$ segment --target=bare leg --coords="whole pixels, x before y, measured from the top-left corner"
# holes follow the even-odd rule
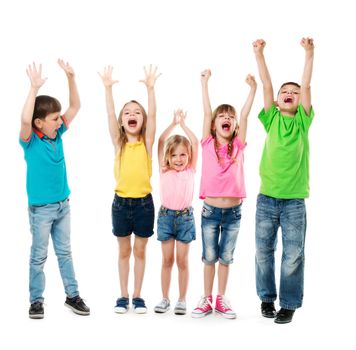
[[[121,296],[124,297],[129,297],[128,288],[128,283],[130,264],[129,266],[132,248],[131,247],[131,236],[126,236],[128,237],[120,237],[118,238],[119,248],[119,263],[118,261],[119,269],[119,276],[121,292]]]
[[[133,250],[135,260],[134,269],[134,289],[133,298],[140,297],[141,291],[144,275],[145,270],[146,254],[146,247],[148,240],[148,238],[144,238],[137,236],[135,236],[135,238]]]
[[[229,265],[227,265],[219,263],[218,272],[218,294],[221,295],[225,295],[227,284],[229,272]]]
[[[163,298],[169,299],[169,292],[171,280],[171,275],[172,269],[174,262],[174,249],[175,241],[176,240],[172,239],[171,240],[165,241],[162,242],[162,258],[161,281],[161,285]]]
[[[215,264],[204,264],[204,290],[205,296],[208,296],[212,294],[213,285],[214,281],[215,271]]]
[[[176,253],[179,278],[179,300],[184,301],[185,302],[188,285],[189,277],[188,254],[190,245],[186,243],[184,243],[177,241],[176,248]]]

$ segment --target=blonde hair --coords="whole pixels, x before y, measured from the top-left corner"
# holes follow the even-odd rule
[[[172,135],[165,141],[164,148],[163,162],[162,166],[165,170],[169,170],[171,168],[170,165],[170,159],[175,149],[180,145],[182,145],[186,147],[188,152],[188,165],[190,165],[192,157],[192,147],[190,142],[185,136],[179,135]]]
[[[213,136],[214,140],[214,146],[215,150],[218,160],[220,160],[218,152],[218,144],[216,136],[216,133],[214,129],[215,120],[218,114],[225,113],[227,113],[233,115],[237,118],[237,114],[235,108],[232,106],[228,104],[220,104],[214,111],[212,116],[211,131],[211,135]],[[231,159],[232,152],[233,150],[233,142],[234,138],[238,135],[238,131],[239,127],[237,120],[236,121],[236,127],[229,142],[228,147],[228,155]]]
[[[129,102],[125,103],[120,112],[118,118],[119,140],[118,139],[120,146],[120,152],[128,141],[126,133],[124,128],[122,125],[122,116],[125,108],[128,104],[133,103],[137,104],[139,107],[143,116],[143,122],[142,127],[140,133],[140,138],[141,136],[144,142],[145,140],[146,132],[147,118],[147,114],[143,106],[138,102],[134,100],[130,100]]]

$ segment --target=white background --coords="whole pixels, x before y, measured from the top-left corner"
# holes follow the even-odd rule
[[[354,213],[354,178],[355,79],[354,18],[350,0],[315,2],[301,0],[296,2],[278,1],[156,1],[25,1],[13,0],[0,5],[1,54],[0,59],[1,151],[1,220],[0,253],[1,349],[88,348],[112,349],[124,346],[177,349],[184,347],[209,349],[232,348],[298,349],[304,347],[355,349],[355,340],[351,333],[355,310]],[[143,77],[143,64],[157,64],[162,75],[156,83],[158,134],[169,124],[174,109],[180,107],[188,111],[187,124],[201,137],[202,115],[200,72],[207,67],[211,69],[210,91],[212,104],[231,103],[240,111],[248,92],[244,79],[249,72],[257,76],[258,90],[250,116],[245,157],[245,172],[248,197],[243,204],[243,217],[227,293],[238,316],[233,322],[214,315],[198,321],[189,316],[177,317],[171,312],[165,315],[155,315],[152,308],[160,299],[160,245],[154,235],[147,246],[147,266],[142,294],[149,308],[147,315],[117,315],[112,310],[119,293],[117,266],[117,243],[111,232],[111,203],[113,195],[113,152],[107,128],[103,86],[97,74],[107,64],[114,64],[114,77],[121,82],[113,89],[117,110],[129,99],[136,99],[147,105],[145,87],[137,81]],[[260,316],[254,281],[254,224],[255,202],[259,187],[258,167],[265,135],[257,116],[264,103],[252,48],[254,39],[264,38],[267,43],[265,54],[276,91],[284,81],[300,81],[304,60],[304,50],[298,43],[304,35],[315,39],[315,59],[312,83],[312,99],[316,115],[310,130],[311,159],[311,197],[307,200],[308,224],[306,247],[305,296],[303,308],[297,310],[292,324],[279,326]],[[63,306],[65,297],[52,247],[46,265],[45,320],[36,321],[28,319],[28,265],[31,240],[28,221],[23,152],[18,143],[21,110],[29,88],[25,67],[33,61],[43,64],[43,75],[49,78],[39,93],[56,96],[66,109],[68,99],[65,75],[56,63],[57,58],[68,60],[75,70],[83,107],[64,139],[71,194],[73,257],[81,295],[92,309],[90,317],[78,317]],[[190,259],[191,276],[187,301],[190,312],[203,293],[200,229],[200,212],[202,203],[198,198],[200,167],[199,162],[194,203],[198,239],[191,244]],[[157,160],[154,156],[152,184],[155,203],[159,206]],[[174,268],[171,290],[172,304],[177,300],[177,274]]]

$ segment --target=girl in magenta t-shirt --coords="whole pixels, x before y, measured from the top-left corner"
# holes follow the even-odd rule
[[[215,303],[215,311],[226,318],[235,318],[236,315],[225,296],[229,270],[229,266],[233,261],[233,255],[240,224],[242,199],[246,197],[245,190],[243,167],[243,153],[245,145],[247,126],[247,118],[253,102],[257,86],[254,77],[247,75],[246,82],[250,87],[250,91],[240,116],[240,125],[238,124],[236,111],[231,105],[223,104],[219,106],[212,113],[208,91],[208,81],[211,75],[210,70],[206,70],[201,73],[204,113],[202,148],[202,171],[200,191],[200,198],[204,199],[201,222],[203,247],[202,258],[204,265],[204,295],[200,300],[197,306],[192,312],[192,317],[200,318],[213,312],[213,301],[212,292],[215,274],[215,266],[218,261],[218,291]]]
[[[164,313],[170,309],[169,290],[171,277],[171,273],[174,261],[175,249],[179,276],[179,297],[174,309],[175,314],[186,314],[186,303],[185,301],[189,277],[188,262],[189,243],[195,239],[195,225],[192,206],[191,208],[194,189],[194,179],[198,154],[198,140],[194,134],[185,124],[186,113],[181,110],[174,111],[174,118],[172,122],[162,134],[159,139],[158,148],[158,153],[160,177],[160,195],[162,204],[159,213],[157,225],[157,230],[158,240],[162,242],[162,259],[161,282],[163,299],[156,306],[154,311],[158,313]],[[175,135],[168,137],[178,123],[190,140],[188,140],[185,136]]]

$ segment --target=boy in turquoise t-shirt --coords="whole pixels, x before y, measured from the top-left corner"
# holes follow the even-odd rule
[[[268,71],[263,52],[265,45],[265,40],[256,40],[253,45],[260,77],[263,84],[264,108],[258,116],[261,121],[267,133],[265,144],[260,165],[261,188],[257,199],[256,222],[256,285],[257,293],[262,302],[261,309],[263,317],[274,318],[276,323],[287,323],[292,321],[295,309],[301,307],[303,296],[304,268],[304,247],[306,228],[306,211],[304,199],[309,196],[309,152],[308,131],[314,116],[314,112],[311,103],[311,95],[310,86],[313,64],[314,48],[313,39],[303,38],[300,43],[305,50],[305,62],[301,86],[293,82],[284,83],[279,90],[276,103],[274,102],[272,82]],[[277,242],[277,231],[281,226],[283,250],[280,279],[279,298],[281,308],[277,314],[273,303],[277,297],[275,278],[275,263],[274,254]]]
[[[37,96],[38,91],[47,79],[41,77],[42,67],[34,64],[28,66],[27,73],[31,83],[30,91],[24,105],[21,118],[20,143],[24,150],[25,159],[27,164],[27,179],[26,184],[29,207],[29,217],[32,240],[30,259],[30,275],[29,280],[30,302],[29,317],[33,319],[40,319],[44,317],[43,300],[43,294],[45,287],[45,276],[43,270],[47,257],[49,238],[51,236],[67,298],[64,304],[75,313],[81,315],[89,315],[90,310],[79,296],[78,285],[75,277],[72,259],[70,240],[70,209],[68,197],[70,193],[67,181],[66,168],[62,142],[62,135],[76,115],[80,107],[80,100],[75,81],[74,71],[68,63],[58,59],[58,63],[67,76],[69,88],[69,109],[61,116],[61,105],[57,99],[45,95]]]

